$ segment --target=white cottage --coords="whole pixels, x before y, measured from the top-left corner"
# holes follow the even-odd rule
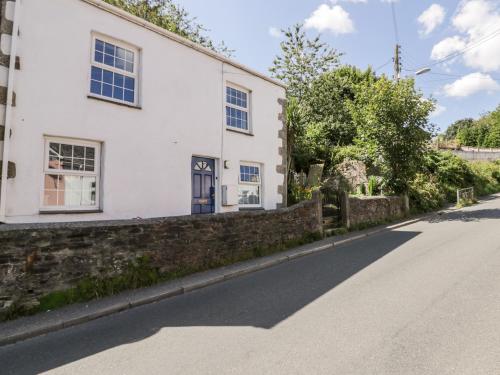
[[[2,165],[0,205],[0,222],[10,223],[141,218],[228,212],[249,209],[274,209],[286,203],[286,136],[282,120],[284,89],[282,84],[224,57],[99,0],[0,0],[2,4],[0,26],[0,140]]]

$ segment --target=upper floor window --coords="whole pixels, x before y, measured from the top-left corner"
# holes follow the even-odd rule
[[[234,88],[234,87],[226,86],[226,126],[237,129],[242,131],[249,132],[249,92]]]
[[[93,39],[92,59],[90,89],[91,94],[113,100],[119,102],[133,105],[137,105],[137,80],[138,50],[96,35]]]
[[[93,210],[98,209],[99,204],[100,150],[100,144],[95,142],[81,141],[66,139],[46,138],[44,169],[43,199],[42,208],[49,210]]]

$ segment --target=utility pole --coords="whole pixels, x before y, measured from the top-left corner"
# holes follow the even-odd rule
[[[402,67],[400,55],[401,51],[401,46],[398,44],[396,44],[395,51],[395,56],[393,60],[394,62],[394,80],[395,78],[396,82],[400,82],[399,81],[401,77],[401,69]]]

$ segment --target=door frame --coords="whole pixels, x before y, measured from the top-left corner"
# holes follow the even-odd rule
[[[214,185],[215,190],[214,209],[214,213],[220,213],[221,211],[220,207],[221,197],[218,195],[221,190],[221,179],[219,174],[220,166],[220,158],[208,155],[198,154],[192,154],[189,162],[190,168],[190,176],[189,199],[190,215],[192,215],[192,191],[193,187],[192,166],[192,158],[201,158],[210,159],[214,161],[214,180],[215,178]]]

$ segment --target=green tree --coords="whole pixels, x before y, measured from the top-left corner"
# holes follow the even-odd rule
[[[492,148],[500,148],[500,105],[495,110],[487,114],[480,119],[477,123],[483,123],[483,126],[487,127],[488,131],[483,140],[482,146]]]
[[[301,141],[304,134],[305,119],[303,111],[303,108],[295,97],[290,97],[287,104],[286,111],[287,140],[287,170],[291,172],[294,162],[294,155],[296,151],[297,146]],[[289,172],[289,178],[291,175]]]
[[[472,126],[462,128],[458,131],[457,135],[457,139],[460,145],[474,147],[480,147],[484,146],[487,138],[490,131],[490,125],[487,119],[484,118],[473,122]]]
[[[382,172],[387,185],[396,194],[408,192],[409,185],[421,167],[431,139],[434,127],[430,124],[428,119],[435,106],[433,101],[424,99],[422,94],[415,89],[413,79],[402,80],[397,83],[383,77],[372,84],[364,83],[358,92],[355,102],[352,106],[353,120],[357,127],[358,134],[356,142],[375,162]]]
[[[104,0],[105,2],[118,7],[134,15],[165,29],[179,35],[214,51],[230,57],[233,51],[228,48],[223,42],[217,44],[207,36],[205,34],[206,30],[203,25],[199,24],[195,18],[190,17],[188,12],[182,7],[176,4],[171,0]]]
[[[371,85],[375,82],[376,78],[373,72],[369,69],[364,71],[352,66],[342,66],[336,70],[324,73],[312,82],[304,98],[305,113],[309,123],[306,132],[303,146],[312,153],[311,158],[326,160],[328,165],[332,163],[331,159],[333,149],[340,146],[352,145],[357,132],[355,125],[352,118],[350,105],[354,100],[361,84]]]
[[[465,118],[467,119],[463,119],[456,121],[447,128],[444,134],[447,141],[452,141],[456,139],[460,130],[464,129],[468,129],[474,126],[474,120],[471,118]]]
[[[500,123],[495,123],[497,124],[492,124],[487,135],[483,144],[484,147],[493,148],[500,148]]]
[[[296,98],[301,102],[312,81],[324,72],[331,70],[339,65],[339,59],[341,55],[337,51],[321,41],[319,36],[313,39],[308,39],[301,24],[297,24],[283,32],[285,40],[281,42],[281,54],[274,59],[273,65],[270,69],[272,76],[284,82],[288,88],[288,97],[292,96]]]
[[[477,120],[468,119],[459,121],[455,124],[460,123],[459,126],[455,126],[454,129],[450,130],[450,137],[456,129],[456,139],[461,145],[475,147],[487,147],[496,148],[500,147],[500,105],[494,111],[484,114]]]

